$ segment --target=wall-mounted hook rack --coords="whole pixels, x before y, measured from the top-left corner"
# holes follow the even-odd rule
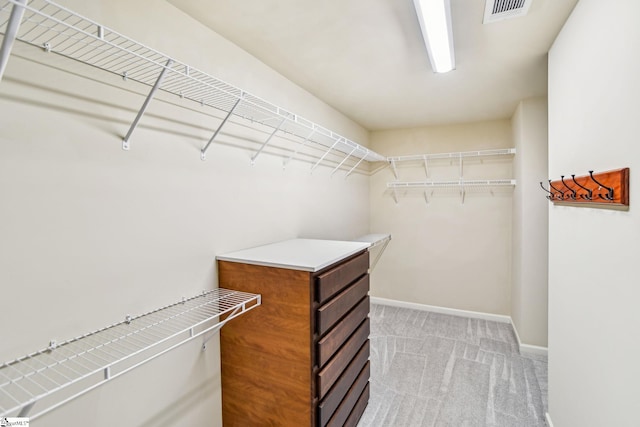
[[[629,168],[622,168],[614,170],[595,173],[591,169],[587,175],[576,177],[574,173],[571,176],[571,181],[565,179],[564,175],[558,180],[553,181],[549,180],[550,189],[547,190],[540,184],[543,190],[549,193],[548,199],[555,203],[576,203],[583,204],[629,206]],[[563,191],[563,187],[567,189]]]
[[[549,193],[549,196],[546,196],[547,199],[550,200],[554,197],[554,193],[545,188],[542,182],[542,180],[539,184],[543,191],[546,191],[544,192]]]
[[[575,178],[575,174],[572,174],[572,181],[580,188],[585,191],[584,193],[580,195],[583,199],[591,201],[592,199],[592,190],[580,184]]]

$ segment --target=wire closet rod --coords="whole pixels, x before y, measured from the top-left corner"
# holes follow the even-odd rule
[[[227,322],[262,304],[260,295],[218,288],[137,316],[127,316],[123,321],[60,343],[52,341],[48,347],[0,365],[0,417],[26,417],[35,405],[42,402],[44,406],[29,419],[35,419],[100,386],[200,336],[217,331]]]

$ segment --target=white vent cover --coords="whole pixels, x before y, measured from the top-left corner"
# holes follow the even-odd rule
[[[533,0],[486,0],[485,7],[485,13],[483,23],[490,23],[512,18],[526,15]]]

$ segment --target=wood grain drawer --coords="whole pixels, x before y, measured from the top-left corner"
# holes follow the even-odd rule
[[[368,295],[357,304],[355,308],[334,328],[323,337],[317,344],[317,349],[316,354],[317,360],[317,364],[321,369],[343,344],[368,315],[370,308],[370,303]]]
[[[369,386],[369,370],[365,368],[358,376],[349,390],[347,394],[325,427],[343,427],[355,408],[362,395],[364,390]]]
[[[317,310],[317,331],[320,336],[324,335],[330,328],[344,316],[363,298],[367,295],[369,288],[369,275],[367,274],[350,286]]]
[[[316,276],[316,299],[319,303],[323,303],[362,275],[367,273],[369,266],[369,252],[366,251],[361,254],[339,265],[335,268]]]
[[[369,400],[370,394],[370,385],[368,382],[364,390],[360,396],[349,416],[343,426],[344,427],[356,427],[367,406]]]
[[[324,399],[318,406],[318,420],[321,427],[325,426],[340,404],[352,386],[358,376],[365,370],[368,379],[370,375],[370,366],[368,361],[370,349],[368,340],[346,369],[344,373],[332,388]]]
[[[361,348],[368,340],[370,329],[370,320],[367,318],[327,364],[317,375],[318,398],[323,399],[327,393],[345,370],[345,369],[354,358]]]

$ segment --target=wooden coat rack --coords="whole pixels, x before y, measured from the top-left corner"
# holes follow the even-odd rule
[[[595,173],[589,170],[589,174],[577,177],[573,174],[568,178],[563,175],[560,180],[549,180],[549,189],[545,188],[542,182],[539,183],[543,190],[548,193],[547,197],[551,202],[556,203],[598,204],[620,206],[629,206],[629,168],[623,168],[610,171]]]

